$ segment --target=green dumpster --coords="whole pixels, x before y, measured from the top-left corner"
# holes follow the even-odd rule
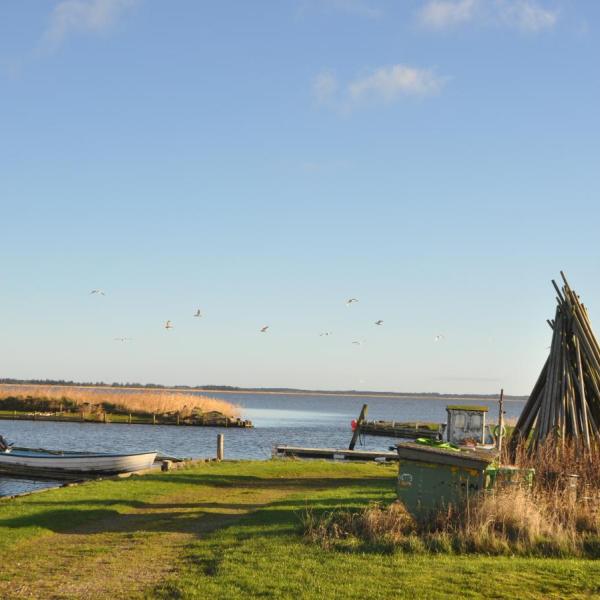
[[[398,497],[413,515],[422,515],[451,504],[456,505],[462,503],[470,496],[484,489],[486,485],[486,470],[495,459],[495,453],[487,451],[469,450],[458,450],[425,446],[410,442],[397,444],[399,458]]]
[[[515,466],[510,466],[494,467],[490,466],[486,471],[486,489],[514,486],[522,487],[530,489],[532,488],[535,470],[531,468],[519,468]]]

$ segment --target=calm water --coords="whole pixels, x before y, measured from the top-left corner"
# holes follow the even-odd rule
[[[273,446],[280,444],[322,447],[347,447],[351,437],[350,421],[358,416],[363,403],[369,404],[369,419],[378,420],[445,422],[447,400],[399,399],[394,398],[333,396],[267,395],[247,394],[209,394],[241,405],[243,417],[253,421],[255,429],[234,429],[140,425],[93,424],[21,421],[0,421],[0,433],[18,446],[73,450],[130,452],[156,450],[162,453],[185,457],[214,457],[217,433],[225,433],[225,453],[227,458],[269,458]],[[0,496],[13,494],[49,484],[0,477]],[[367,437],[362,447],[368,449],[386,449],[397,440],[380,437]],[[517,417],[523,406],[523,402],[505,402],[507,418]],[[488,405],[492,419],[497,417],[497,402],[468,401],[460,400],[460,404]]]

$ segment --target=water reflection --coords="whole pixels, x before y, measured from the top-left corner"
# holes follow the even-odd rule
[[[233,429],[166,426],[16,421],[0,421],[0,433],[18,445],[37,448],[115,452],[132,452],[156,450],[166,454],[191,457],[211,457],[215,455],[217,433],[225,433],[225,453],[227,458],[246,459],[252,458],[261,459],[270,457],[273,446],[279,444],[322,447],[347,447],[351,436],[350,421],[357,416],[363,403],[369,403],[369,419],[445,422],[447,399],[428,400],[413,398],[404,399],[369,397],[238,394],[210,394],[240,404],[244,417],[253,420],[255,429]],[[30,489],[33,483],[7,479],[0,479],[0,496]],[[390,438],[366,437],[362,448],[375,450],[386,449],[397,441]],[[523,406],[523,402],[506,402],[505,407],[509,418],[518,416]],[[461,404],[482,404],[489,407],[491,417],[495,419],[497,408],[494,401],[460,400]]]

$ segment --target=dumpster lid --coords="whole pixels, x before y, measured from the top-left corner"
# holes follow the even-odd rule
[[[480,469],[484,469],[495,460],[497,455],[495,451],[477,450],[478,449],[460,450],[448,449],[425,446],[412,442],[403,442],[395,445],[400,459],[462,467]]]

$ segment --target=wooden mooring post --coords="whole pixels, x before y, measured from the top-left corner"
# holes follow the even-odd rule
[[[217,453],[216,457],[218,461],[219,461],[223,460],[224,456],[224,434],[218,434],[217,437]]]
[[[503,399],[504,391],[502,388],[500,392],[499,403],[498,428],[497,444],[499,460],[502,461],[502,446],[504,430],[504,420]]]
[[[362,424],[365,420],[368,413],[368,404],[364,404],[361,411],[353,433],[353,435],[349,446],[349,450],[354,450],[357,441],[360,434],[360,429]]]

